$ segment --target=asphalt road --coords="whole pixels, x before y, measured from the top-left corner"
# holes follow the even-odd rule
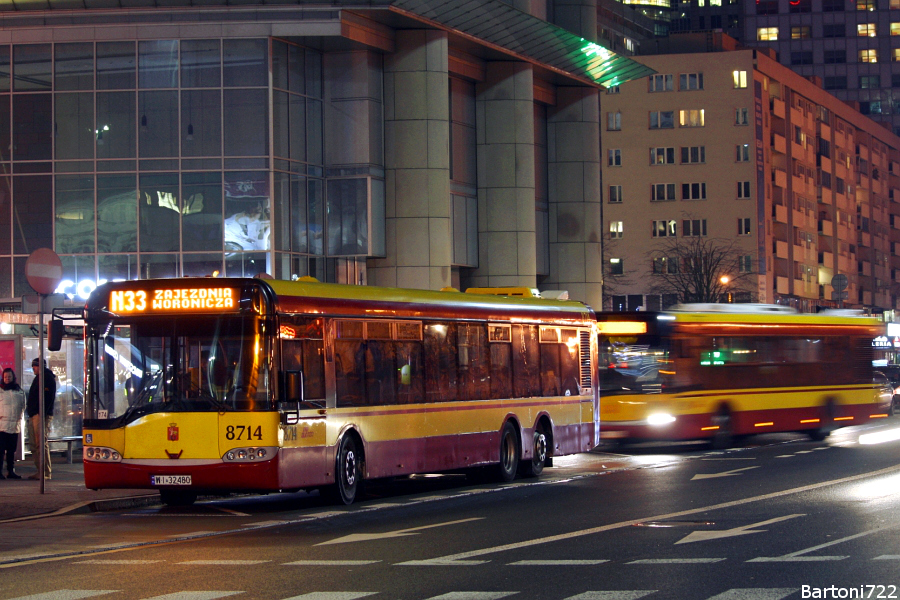
[[[622,449],[620,454],[594,453],[560,459],[539,479],[473,486],[461,476],[423,477],[371,486],[366,500],[349,507],[325,506],[316,495],[295,494],[217,500],[179,509],[156,506],[109,512],[72,515],[3,525],[0,531],[0,599],[60,600],[81,598],[202,600],[229,597],[271,599],[351,600],[356,598],[478,600],[501,598],[581,599],[773,600],[781,598],[900,598],[900,440],[868,445],[858,443],[859,434],[900,427],[900,417],[879,425],[841,430],[825,443],[813,443],[799,436],[760,437],[742,448],[716,453],[696,445],[646,445]]]

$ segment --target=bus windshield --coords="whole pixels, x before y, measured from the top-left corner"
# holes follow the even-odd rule
[[[190,316],[131,320],[111,320],[90,329],[88,343],[95,361],[90,370],[91,391],[84,415],[90,419],[131,421],[146,414],[158,412],[268,410],[272,407],[268,389],[268,365],[258,357],[266,355],[262,350],[261,321],[255,318]]]
[[[673,372],[669,356],[669,349],[665,347],[657,336],[645,335],[618,335],[610,336],[601,334],[599,340],[600,359],[599,364],[599,379],[601,394],[660,393],[664,387],[669,389],[673,384],[672,378]]]

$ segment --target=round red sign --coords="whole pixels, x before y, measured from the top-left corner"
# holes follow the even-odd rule
[[[63,271],[61,260],[55,252],[48,248],[39,248],[31,253],[25,264],[25,273],[27,281],[36,292],[47,295],[54,293],[62,279]]]

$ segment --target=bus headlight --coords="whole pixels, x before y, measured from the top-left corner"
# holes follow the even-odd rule
[[[85,461],[100,462],[121,462],[122,458],[118,451],[114,449],[105,447],[85,447],[83,451],[83,457]]]
[[[647,421],[648,425],[655,426],[659,426],[669,424],[675,421],[675,417],[669,414],[665,413],[655,413],[648,416]]]
[[[268,447],[248,447],[246,448],[236,448],[228,450],[223,456],[223,460],[227,462],[255,462],[264,461],[274,457],[278,448]]]

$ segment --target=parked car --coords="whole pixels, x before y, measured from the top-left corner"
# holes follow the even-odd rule
[[[890,415],[894,414],[897,407],[897,402],[898,396],[895,391],[897,387],[895,383],[891,381],[885,373],[879,370],[873,372],[873,383],[875,384],[879,398],[879,407]]]

